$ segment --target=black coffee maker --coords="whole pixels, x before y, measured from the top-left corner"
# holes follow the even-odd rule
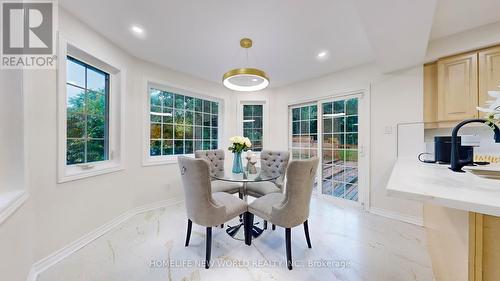
[[[434,148],[435,160],[422,160],[420,156],[424,154],[419,155],[419,159],[423,162],[428,163],[449,164],[451,161],[451,148],[452,140],[451,136],[434,136]],[[467,161],[467,164],[474,164],[474,153],[473,146],[463,146],[459,145],[459,154],[461,160]],[[461,144],[461,138],[462,137],[458,136],[458,143]]]
[[[434,138],[435,144],[435,159],[436,163],[445,164],[449,164],[451,160],[451,146],[452,140],[451,136],[437,136]],[[472,146],[460,146],[459,153],[461,160],[467,161],[467,164],[473,164],[474,158],[474,151]],[[458,143],[461,144],[461,138],[459,135],[458,139]]]

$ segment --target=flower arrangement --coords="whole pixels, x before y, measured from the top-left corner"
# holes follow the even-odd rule
[[[488,121],[488,125],[492,127],[496,124],[500,125],[500,91],[488,91],[489,96],[495,99],[485,102],[488,106],[488,108],[476,107],[479,111],[487,113],[486,118]]]
[[[243,173],[243,166],[242,162],[241,155],[243,151],[247,151],[252,145],[251,141],[248,138],[240,136],[234,136],[230,138],[231,145],[228,149],[232,152],[234,156],[232,172],[236,174]]]
[[[230,149],[228,150],[234,153],[240,153],[244,151],[246,151],[251,148],[252,144],[249,138],[244,137],[240,136],[234,136],[230,138],[231,146],[227,149]]]

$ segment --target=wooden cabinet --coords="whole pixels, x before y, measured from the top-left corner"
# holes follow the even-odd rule
[[[437,63],[432,63],[430,64],[425,64],[423,69],[424,73],[424,122],[428,123],[437,121],[437,104],[438,106],[437,95],[438,88],[437,79]]]
[[[448,121],[461,120],[470,118],[474,118],[478,116],[478,112],[476,108],[478,105],[478,54],[475,52],[462,55],[455,56],[439,60],[437,64],[438,70],[438,121]]]
[[[493,216],[428,204],[424,204],[424,225],[426,232],[427,242],[429,253],[431,258],[435,281],[500,281],[500,217]]]
[[[484,107],[487,100],[492,99],[488,96],[487,92],[493,90],[500,91],[500,46],[487,49],[479,52],[479,58],[478,56],[479,64],[479,106]]]
[[[500,217],[486,215],[475,213],[470,213],[469,234],[469,281],[497,281],[500,277],[500,239],[498,238],[500,235]]]
[[[495,90],[500,91],[500,46],[493,47],[455,56],[445,58],[441,59],[436,62],[424,65],[424,116],[425,128],[446,128],[455,126],[459,121],[470,118],[484,117],[484,114],[477,111],[477,106],[486,107],[486,101],[491,99],[488,95],[488,91]]]
[[[445,207],[425,203],[423,209],[424,225],[426,233],[428,251],[431,258],[434,276],[434,280],[439,281],[467,281],[469,274],[469,215],[468,211],[452,209]]]

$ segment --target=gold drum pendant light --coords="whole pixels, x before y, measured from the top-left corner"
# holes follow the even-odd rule
[[[270,82],[268,77],[265,72],[259,69],[253,68],[239,68],[228,71],[224,74],[222,81],[224,86],[232,90],[246,92],[256,91],[264,89],[268,86]],[[247,64],[248,62],[248,49],[252,47],[252,40],[248,38],[244,38],[240,40],[240,46],[247,50]]]

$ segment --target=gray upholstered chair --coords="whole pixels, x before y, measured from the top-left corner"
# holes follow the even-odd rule
[[[256,199],[248,207],[248,212],[252,214],[246,216],[245,221],[246,225],[253,225],[253,216],[254,214],[274,224],[285,228],[286,251],[288,268],[292,270],[291,243],[291,228],[303,224],[307,243],[309,248],[312,248],[309,235],[308,224],[309,208],[314,181],[316,175],[319,159],[316,158],[305,160],[297,160],[291,161],[287,170],[287,179],[284,193],[271,193]],[[251,239],[245,239],[247,245],[251,245]]]
[[[212,227],[222,224],[241,214],[245,214],[245,222],[247,219],[247,204],[242,200],[234,196],[224,192],[218,192],[212,193],[209,168],[209,164],[205,160],[179,156],[178,160],[185,197],[185,203],[187,212],[188,222],[185,246],[189,245],[192,226],[192,222],[206,227],[206,261],[205,268],[209,268],[211,252],[211,247]]]
[[[265,172],[274,175],[280,175],[280,177],[274,181],[254,182],[247,184],[246,189],[246,194],[257,198],[271,193],[282,193],[282,188],[288,164],[290,156],[290,153],[287,151],[277,151],[263,150],[260,155],[261,161],[261,169]]]
[[[211,176],[218,175],[224,175],[224,163],[225,155],[224,150],[219,149],[217,150],[199,150],[195,151],[195,158],[199,158],[204,159],[208,161],[210,165],[210,172]],[[241,189],[242,187],[241,183],[230,182],[218,180],[212,180],[212,192],[226,192],[232,194],[239,193],[241,199],[242,197]]]

